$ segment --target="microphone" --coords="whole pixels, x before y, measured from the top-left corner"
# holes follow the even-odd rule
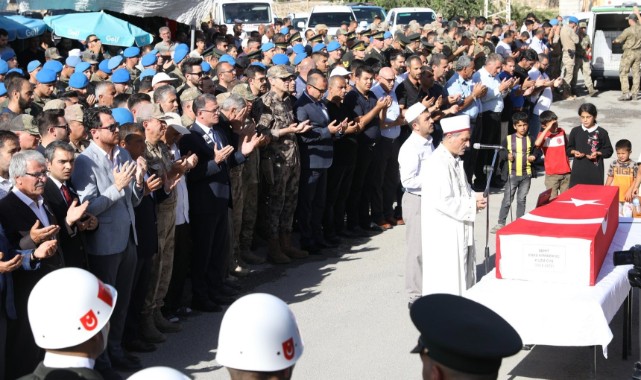
[[[505,148],[503,146],[499,145],[489,145],[477,143],[474,143],[473,145],[473,149],[480,150],[484,149],[499,150],[505,150]]]

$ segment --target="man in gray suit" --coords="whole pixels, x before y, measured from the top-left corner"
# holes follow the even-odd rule
[[[82,202],[89,201],[88,211],[99,219],[99,228],[93,233],[87,235],[86,239],[90,270],[102,281],[115,287],[120,296],[111,320],[111,328],[109,333],[107,354],[100,357],[95,368],[108,371],[111,367],[124,370],[133,370],[142,368],[139,361],[124,352],[121,345],[124,324],[127,312],[137,259],[136,252],[137,236],[136,238],[134,207],[139,204],[143,196],[144,174],[147,170],[145,160],[140,158],[135,163],[126,150],[118,146],[119,138],[119,128],[108,107],[99,107],[85,110],[84,123],[92,139],[91,143],[76,160],[72,181]]]

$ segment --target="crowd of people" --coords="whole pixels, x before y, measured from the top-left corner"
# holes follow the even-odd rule
[[[569,140],[567,155],[576,157],[573,169],[553,162],[551,135],[560,133],[550,106],[555,98],[574,96],[578,68],[588,79],[589,38],[576,18],[541,20],[530,14],[521,25],[496,19],[455,17],[446,23],[438,13],[437,20],[426,26],[413,22],[394,33],[378,18],[365,30],[355,22],[343,24],[332,37],[325,25],[298,31],[287,18],[247,33],[238,22],[229,34],[224,25],[203,24],[192,49],[183,41],[174,41],[169,27],[160,28],[156,45],[121,48],[103,46],[95,33],[80,41],[63,39],[54,45],[48,34],[28,41],[18,54],[7,43],[7,32],[0,29],[0,196],[2,312],[0,316],[0,350],[5,378],[14,379],[34,371],[44,354],[38,338],[33,336],[27,316],[29,295],[41,278],[62,267],[84,268],[117,291],[104,351],[94,365],[104,378],[120,378],[115,370],[132,371],[143,367],[135,352],[149,352],[183,327],[179,321],[197,312],[219,312],[235,301],[242,287],[232,277],[250,276],[250,267],[268,261],[276,265],[326,254],[343,242],[370,237],[405,223],[408,246],[406,284],[410,305],[425,292],[424,282],[440,283],[442,268],[432,264],[424,274],[425,252],[443,246],[464,262],[449,263],[462,273],[446,292],[458,294],[473,282],[472,226],[476,212],[487,205],[482,192],[488,183],[502,188],[506,176],[488,178],[484,169],[491,161],[491,151],[467,151],[471,142],[492,145],[507,141],[509,152],[507,174],[525,178],[511,181],[505,190],[509,201],[533,173],[534,147],[545,147],[546,186],[564,189],[579,170],[576,160],[585,157],[597,163],[613,154],[594,144],[594,132],[603,146],[608,134],[596,125],[596,107],[579,110],[593,118]],[[89,314],[79,320],[80,328],[90,329],[97,320]],[[428,236],[421,224],[421,213],[432,214]],[[255,250],[261,239],[267,242],[267,257]],[[589,96],[596,93],[590,81],[585,81]],[[525,211],[519,194],[518,214]],[[498,226],[506,224],[503,209]],[[300,241],[293,241],[294,226]]]

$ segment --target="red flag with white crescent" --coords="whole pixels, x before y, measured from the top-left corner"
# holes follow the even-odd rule
[[[284,356],[287,360],[291,360],[294,358],[295,354],[295,349],[294,342],[292,337],[290,337],[290,338],[282,343],[283,350],[284,354]]]

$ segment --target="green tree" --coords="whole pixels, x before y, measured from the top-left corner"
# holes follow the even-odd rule
[[[377,5],[388,9],[398,7],[428,7],[442,13],[447,18],[459,15],[466,17],[476,16],[481,14],[482,6],[483,2],[476,0],[373,0]]]

